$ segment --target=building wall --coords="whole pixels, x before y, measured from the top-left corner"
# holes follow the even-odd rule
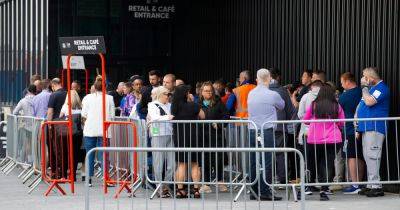
[[[282,73],[282,83],[286,84],[299,81],[303,69],[321,69],[327,71],[327,78],[340,86],[340,74],[347,71],[353,72],[359,79],[363,68],[374,65],[380,69],[383,80],[389,85],[391,93],[390,116],[399,116],[399,92],[400,70],[399,4],[399,0],[367,0],[363,1],[343,0],[252,0],[248,1],[240,0],[205,0],[201,1],[180,1],[177,8],[178,16],[174,27],[173,52],[173,69],[179,77],[186,78],[191,85],[198,81],[212,80],[223,78],[228,81],[235,81],[241,70],[248,69],[254,72],[258,69],[264,67],[278,67]],[[396,128],[397,124],[393,122],[388,124],[388,135],[384,147],[382,164],[381,175],[386,178],[395,179],[399,176],[397,164],[399,146]]]
[[[339,77],[342,72],[351,71],[360,77],[362,68],[370,66],[378,66],[385,81],[390,85],[392,93],[392,114],[400,115],[398,106],[394,106],[399,94],[398,84],[400,77],[398,70],[400,66],[399,17],[399,0],[370,0],[362,1],[340,0],[272,0],[268,1],[260,0],[245,1],[241,0],[222,0],[218,1],[204,0],[202,1],[179,1],[177,8],[177,18],[174,28],[173,55],[173,70],[191,82],[202,80],[210,80],[222,77],[233,82],[241,70],[248,69],[254,72],[261,67],[276,67],[282,70],[284,83],[291,83],[299,80],[303,69],[322,69],[326,71],[329,79],[339,84]]]
[[[11,104],[18,102],[22,95],[23,90],[29,83],[30,76],[34,74],[38,74],[46,77],[48,73],[47,56],[48,49],[47,40],[48,12],[47,8],[48,0],[4,0],[0,2],[0,102]]]

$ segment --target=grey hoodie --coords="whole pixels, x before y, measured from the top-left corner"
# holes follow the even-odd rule
[[[320,88],[316,87],[315,87],[312,89],[306,94],[302,97],[300,103],[299,102],[299,107],[298,114],[297,114],[299,119],[302,120],[305,114],[307,109],[311,106],[312,102],[315,100],[318,94]],[[308,130],[308,126],[303,123],[302,122],[301,126],[298,139],[300,144],[302,144],[304,143],[303,138],[304,134],[307,134]]]

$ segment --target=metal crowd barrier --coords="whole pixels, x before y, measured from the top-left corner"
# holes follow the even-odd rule
[[[49,187],[44,194],[46,197],[52,190],[57,189],[62,195],[66,195],[66,193],[60,184],[70,184],[71,193],[74,193],[74,178],[76,170],[74,166],[74,156],[73,141],[75,136],[69,132],[68,125],[69,127],[69,121],[47,121],[41,124],[41,146],[40,151],[41,155],[42,177],[43,181],[49,185]],[[71,143],[70,135],[73,135]]]
[[[270,130],[270,135],[262,141],[269,145],[264,147],[290,147],[302,151],[305,158],[306,182],[306,187],[330,187],[329,195],[335,190],[340,190],[343,186],[358,185],[364,185],[369,186],[373,185],[396,184],[400,184],[400,170],[398,132],[398,123],[400,117],[391,117],[387,118],[352,119],[302,120],[278,121],[265,122],[262,127],[262,132],[266,131],[267,126]],[[274,186],[286,185],[291,183],[296,184],[299,178],[299,168],[300,164],[298,158],[286,154],[272,155],[273,169],[272,176],[281,178],[273,182]],[[341,127],[339,132],[329,130],[328,124],[344,125],[357,130],[356,125],[363,130],[374,132],[383,132],[378,126],[384,126],[384,132],[386,133],[382,145],[367,145],[366,140],[362,140],[361,133],[359,138],[353,133],[347,133],[346,127]],[[334,137],[341,137],[342,143],[332,143],[326,142],[321,144],[307,143],[307,140],[313,140],[318,135],[326,135],[330,131]],[[312,138],[308,132],[299,138],[300,125],[305,123],[311,126],[321,125]],[[372,153],[365,149],[369,147],[377,152]],[[288,125],[295,129],[289,132]],[[262,178],[266,179],[267,174],[264,173]],[[367,177],[372,174],[376,177]]]
[[[249,127],[252,126],[257,130],[253,122],[246,120],[215,120],[211,121],[203,120],[192,120],[188,121],[180,120],[178,121],[160,121],[148,123],[148,129],[152,147],[163,147],[188,148],[192,147],[203,148],[250,148],[253,141],[253,147],[257,147],[256,138],[249,138]],[[204,164],[200,166],[201,170],[202,180],[205,184],[201,190],[207,193],[212,191],[211,187],[216,186],[214,190],[224,192],[229,190],[225,181],[230,172],[233,176],[230,185],[237,194],[233,200],[237,201],[242,193],[251,190],[250,185],[256,183],[256,179],[250,183],[244,184],[253,174],[254,172],[250,170],[250,154],[242,153],[233,153],[232,159],[233,164],[227,165],[228,158],[226,154],[218,153],[205,153],[204,158]],[[171,180],[171,169],[167,170],[169,168],[175,168],[179,166],[174,162],[187,163],[186,174],[191,174],[190,169],[193,168],[192,159],[200,161],[200,154],[178,154],[164,154],[156,153],[152,154],[153,158],[153,177],[147,177],[148,182],[157,186],[150,198],[154,198],[155,195],[162,196],[162,185],[159,181],[163,175],[164,179],[168,173]]]
[[[125,189],[133,195],[136,190],[142,185],[144,171],[143,168],[145,164],[142,164],[144,158],[137,154],[124,153],[114,154],[107,157],[107,167],[101,167],[102,163],[97,162],[98,170],[95,177],[102,178],[103,172],[102,168],[107,168],[105,183],[109,185],[119,184],[120,185],[114,197],[117,198],[121,192]],[[109,123],[109,131],[111,136],[107,146],[114,147],[140,147],[145,141],[143,140],[146,135],[143,131],[142,121],[133,119],[126,117],[116,117],[107,123]]]
[[[41,158],[40,150],[41,146],[40,138],[41,134],[40,127],[44,119],[24,116],[7,115],[7,154],[5,159],[0,163],[1,169],[7,175],[17,168],[22,170],[17,177],[21,179],[23,184],[27,183],[29,189],[28,193],[30,193],[38,186],[41,181],[41,177],[40,174],[42,169],[40,164]]]
[[[233,170],[227,174],[227,178],[224,182],[230,190],[224,193],[216,191],[216,193],[211,194],[191,192],[196,187],[204,186],[208,184],[212,184],[216,187],[223,183],[207,182],[203,180],[195,180],[185,179],[179,181],[175,178],[168,180],[163,179],[159,180],[147,180],[155,183],[159,183],[170,188],[170,199],[163,199],[151,200],[151,191],[148,187],[138,190],[134,197],[115,199],[111,199],[104,194],[99,194],[96,190],[89,187],[88,179],[85,184],[85,209],[150,209],[206,209],[210,208],[223,209],[251,208],[257,209],[276,208],[280,208],[284,207],[292,209],[305,209],[304,181],[301,181],[295,186],[300,187],[300,192],[301,198],[299,203],[292,203],[284,191],[272,191],[272,196],[281,196],[285,198],[285,201],[278,201],[273,199],[269,202],[260,202],[262,201],[249,198],[243,193],[243,199],[237,200],[240,202],[234,202],[234,188],[238,183],[233,181],[234,177]],[[88,159],[89,154],[97,152],[109,153],[110,156],[116,155],[118,164],[120,155],[125,153],[138,154],[143,153],[142,157],[147,157],[147,153],[162,153],[166,154],[171,153],[175,154],[184,153],[190,155],[195,153],[201,156],[200,161],[203,166],[206,164],[205,157],[207,153],[214,154],[224,154],[228,157],[227,166],[234,166],[233,155],[242,153],[254,155],[264,153],[293,153],[299,156],[300,164],[300,176],[301,180],[305,180],[304,165],[304,160],[302,154],[298,150],[291,148],[199,148],[195,147],[189,148],[164,148],[154,147],[150,148],[132,147],[98,147],[89,151],[86,160],[86,170],[89,170]],[[257,181],[252,182],[250,179],[244,179],[243,186],[248,186],[249,189],[253,188]],[[185,197],[179,196],[179,192],[182,195],[183,191],[177,191],[178,185],[184,186],[182,189],[187,193]],[[261,173],[258,171],[255,175],[255,180],[259,180]],[[249,196],[262,196],[261,191],[258,192]],[[89,202],[96,196],[103,196],[101,199],[96,197],[96,202]],[[176,171],[174,168],[172,177],[177,177]]]
[[[117,198],[124,189],[130,194],[134,196],[134,192],[141,186],[142,182],[140,171],[140,163],[141,157],[137,154],[130,154],[127,153],[123,154],[113,154],[109,156],[103,153],[103,163],[96,163],[99,169],[95,176],[102,177],[103,181],[104,193],[108,193],[108,186],[120,185],[114,197]],[[105,143],[103,140],[103,145],[109,146],[128,147],[138,147],[141,143],[141,121],[123,117],[116,117],[104,123],[107,128],[106,136],[110,136]]]

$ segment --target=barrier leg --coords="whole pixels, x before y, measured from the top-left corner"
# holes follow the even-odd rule
[[[297,191],[295,185],[292,185],[292,190],[295,203],[296,202],[298,202],[297,193]]]
[[[152,194],[150,198],[151,199],[153,199],[160,189],[162,185],[160,184],[158,184],[156,188]]]
[[[24,178],[23,183],[24,185],[34,174],[34,170],[32,169],[28,175]]]
[[[34,182],[31,184],[30,189],[28,192],[28,194],[31,194],[32,193],[34,189],[36,189],[38,185],[42,182],[42,178],[41,176],[37,176],[37,178],[35,178]]]
[[[11,159],[7,157],[3,159],[0,163],[0,167],[2,167],[10,161],[11,161]]]
[[[24,173],[29,173],[29,172],[31,168],[32,167],[28,167],[24,169],[17,177],[18,178],[25,177],[26,174]]]
[[[12,166],[15,162],[11,160],[1,168],[1,172],[2,170],[5,174],[6,169],[7,169]]]
[[[31,188],[33,184],[37,181],[38,178],[39,180],[40,175],[36,175],[31,182],[26,185],[30,188]]]
[[[129,182],[122,182],[121,186],[119,188],[114,196],[115,199],[117,199],[122,191],[123,191],[125,188],[130,195],[132,193],[132,191],[129,186]]]
[[[54,187],[57,188],[62,195],[66,195],[65,191],[60,187],[57,181],[53,181],[48,189],[45,193],[44,195],[47,196],[49,196],[47,195],[51,192],[49,191],[52,191]]]
[[[240,196],[243,192],[245,189],[246,191],[246,185],[244,184],[240,189],[236,196],[235,195],[234,202],[237,202]]]
[[[142,184],[142,182],[139,178],[135,183],[132,184],[131,189],[132,187],[132,192],[130,196],[128,197],[135,196],[135,192],[139,189]]]
[[[5,171],[5,175],[7,175],[13,171],[18,165],[16,162],[15,164],[13,164],[10,168]]]
[[[32,173],[33,174],[34,173],[34,169],[32,168],[24,174],[21,178],[23,180],[25,180],[26,177],[30,177],[28,176]]]

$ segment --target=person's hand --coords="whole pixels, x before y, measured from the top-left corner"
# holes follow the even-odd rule
[[[219,128],[217,127],[219,126],[215,123],[212,123],[212,127],[215,129]]]
[[[368,86],[369,85],[368,82],[365,77],[362,77],[360,81],[361,86]]]
[[[172,115],[168,115],[168,120],[173,120],[174,116]]]
[[[361,133],[357,132],[355,134],[357,140],[360,139],[360,134]]]
[[[204,120],[205,118],[205,114],[203,110],[200,110],[199,115],[199,119]]]
[[[194,96],[191,94],[189,94],[188,97],[188,102],[194,102]]]

